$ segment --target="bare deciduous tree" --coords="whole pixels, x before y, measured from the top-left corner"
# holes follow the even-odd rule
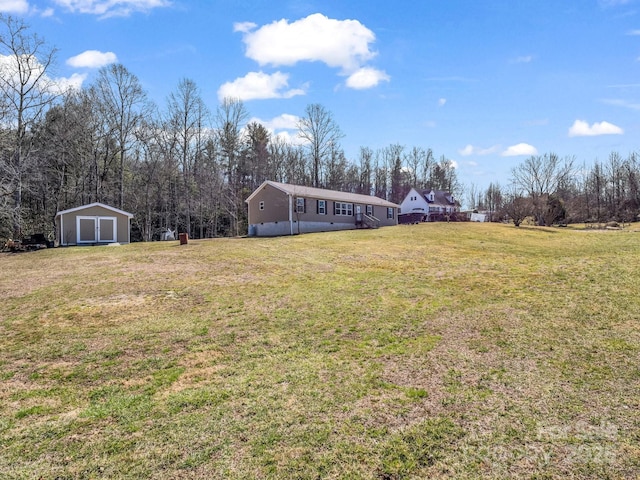
[[[323,163],[330,155],[331,151],[337,147],[343,135],[331,112],[319,104],[311,104],[306,107],[305,116],[300,118],[297,125],[299,137],[306,141],[306,146],[310,152],[312,167],[312,186],[317,187],[321,186],[322,167]]]
[[[497,183],[491,182],[485,193],[484,199],[485,207],[489,213],[489,221],[495,221],[495,217],[498,212],[502,209],[504,202],[504,197],[501,186]]]
[[[3,132],[2,151],[0,157],[0,194],[2,198],[0,205],[3,209],[2,217],[11,219],[11,228],[14,238],[20,238],[22,234],[23,216],[22,207],[24,190],[28,185],[27,178],[34,141],[33,130],[36,124],[42,120],[48,108],[60,93],[60,89],[48,74],[54,63],[56,50],[47,46],[44,40],[28,31],[28,26],[22,21],[10,16],[0,15],[0,94],[0,119],[8,132]]]
[[[231,228],[237,236],[240,231],[241,218],[245,215],[244,199],[242,193],[241,173],[238,167],[238,163],[243,145],[243,127],[248,117],[248,113],[242,101],[234,98],[225,98],[218,107],[216,120],[218,141],[225,164],[225,176],[226,182],[222,194],[223,200],[222,204],[231,221]]]
[[[429,160],[427,153],[422,147],[413,147],[409,152],[405,154],[405,163],[407,167],[409,186],[419,189],[427,188],[423,185],[420,176],[421,170]]]
[[[429,180],[429,187],[438,190],[446,191],[458,198],[462,192],[462,187],[458,179],[454,162],[443,155],[437,163],[433,163]]]
[[[359,166],[360,174],[360,180],[358,189],[356,193],[359,193],[369,195],[372,193],[372,186],[373,164],[372,166],[373,151],[367,147],[360,147],[360,154]]]
[[[518,166],[513,168],[511,172],[512,182],[519,188],[526,192],[531,201],[533,210],[533,214],[537,223],[544,224],[544,214],[546,207],[546,200],[549,195],[558,193],[559,187],[567,182],[573,171],[573,159],[569,157],[561,159],[555,154],[551,153],[540,156],[531,156]]]
[[[167,109],[167,117],[165,123],[165,128],[175,139],[175,151],[183,182],[182,189],[184,199],[183,203],[184,223],[187,234],[191,236],[193,199],[197,183],[198,164],[208,138],[206,132],[210,131],[208,123],[208,111],[197,87],[194,81],[187,79],[182,79],[179,83],[176,91],[169,94]]]
[[[136,131],[149,112],[149,104],[144,91],[137,77],[120,64],[113,64],[100,69],[95,87],[96,96],[99,100],[102,115],[116,143],[118,158],[118,196],[117,201],[119,208],[123,208],[124,203],[125,185],[124,180],[127,163],[126,156],[136,140]]]
[[[523,220],[532,213],[532,206],[531,199],[522,195],[522,194],[515,189],[513,189],[511,193],[508,195],[504,205],[504,211],[507,217],[513,222],[516,227],[519,227]]]

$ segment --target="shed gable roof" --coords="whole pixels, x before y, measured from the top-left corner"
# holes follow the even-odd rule
[[[375,196],[330,190],[312,187],[288,184],[277,182],[267,180],[259,187],[247,198],[246,203],[250,202],[253,198],[265,185],[269,185],[281,191],[287,195],[336,201],[341,202],[348,202],[397,208],[399,205],[393,203]]]
[[[93,203],[84,205],[61,211],[56,213],[56,217],[70,213],[78,212],[88,208],[97,207],[101,207],[108,210],[121,215],[124,215],[132,219],[134,215],[130,213],[102,203],[98,202]]]

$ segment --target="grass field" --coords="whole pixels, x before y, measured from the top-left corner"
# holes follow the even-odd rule
[[[0,255],[0,479],[70,478],[232,479],[571,478],[638,478],[640,467],[640,234],[631,230],[602,232],[479,224],[442,223],[264,239],[234,239],[142,244],[114,247],[51,249],[28,254]]]

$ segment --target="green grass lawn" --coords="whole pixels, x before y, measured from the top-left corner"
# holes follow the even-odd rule
[[[494,478],[637,478],[640,472],[640,234],[631,229],[604,232],[472,224],[439,223],[264,239],[230,239],[126,245],[121,247],[69,248],[0,256],[0,479],[153,478],[309,479]]]

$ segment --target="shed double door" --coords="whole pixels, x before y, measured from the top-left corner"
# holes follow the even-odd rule
[[[77,216],[77,243],[113,243],[117,241],[117,217],[95,216]]]

